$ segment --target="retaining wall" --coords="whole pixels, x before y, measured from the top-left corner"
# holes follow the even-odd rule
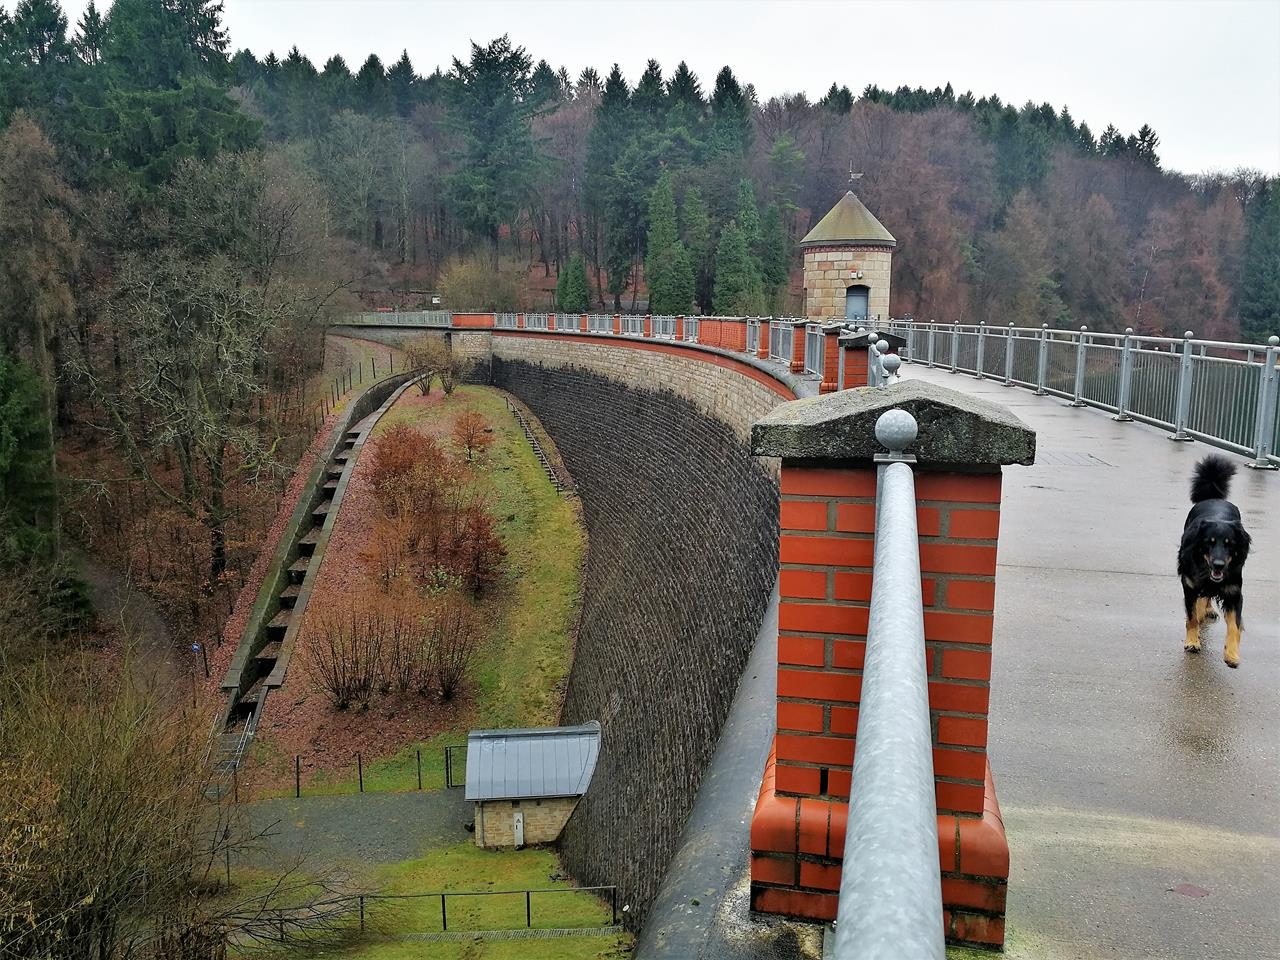
[[[549,433],[577,484],[590,539],[580,631],[562,719],[567,724],[599,719],[603,727],[600,759],[590,788],[565,828],[561,846],[568,866],[581,884],[617,884],[632,928],[642,922],[672,855],[711,756],[777,574],[777,488],[768,468],[748,452],[749,424],[792,394],[790,387],[710,351],[699,357],[683,346],[602,344],[580,337],[494,335],[474,369],[527,403]]]

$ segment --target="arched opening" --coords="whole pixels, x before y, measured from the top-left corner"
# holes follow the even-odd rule
[[[845,318],[851,320],[864,320],[868,318],[869,302],[869,288],[865,285],[854,285],[848,287],[846,291]]]

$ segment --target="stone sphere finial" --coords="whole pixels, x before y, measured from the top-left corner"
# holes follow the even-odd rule
[[[889,345],[887,341],[883,339],[879,339],[876,343],[877,350],[882,354],[886,354],[889,349]]]
[[[1275,347],[1276,346],[1280,346],[1280,336],[1273,335],[1269,337],[1267,342],[1269,346]]]
[[[1184,332],[1184,340],[1190,340],[1194,338],[1194,332],[1189,330]]]
[[[882,363],[886,373],[891,376],[896,374],[901,365],[902,361],[900,357],[895,354],[888,354],[883,358]]]
[[[908,411],[896,408],[887,411],[878,418],[875,427],[875,434],[878,442],[895,455],[901,455],[917,439],[918,429],[916,420]]]
[[[1130,327],[1125,327],[1125,335],[1132,335],[1134,332],[1134,328]]]

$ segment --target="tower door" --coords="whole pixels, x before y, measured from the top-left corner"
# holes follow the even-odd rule
[[[869,301],[869,288],[865,286],[849,286],[846,292],[846,307],[845,318],[852,320],[864,320],[868,317]]]

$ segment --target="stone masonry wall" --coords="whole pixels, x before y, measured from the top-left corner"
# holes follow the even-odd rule
[[[769,472],[747,452],[749,424],[784,398],[748,376],[706,361],[637,348],[494,335],[492,381],[527,403],[551,435],[577,484],[590,537],[580,632],[563,714],[564,723],[602,722],[601,752],[593,782],[562,834],[562,849],[568,866],[581,884],[617,884],[630,926],[641,924],[667,867],[709,761],[763,613],[777,570],[777,489]]]
[[[868,314],[888,319],[889,313],[892,250],[888,248],[862,248],[817,246],[804,250],[805,315],[811,319],[845,318],[846,293],[848,286],[865,285],[868,289]],[[863,277],[858,280],[850,279],[852,271],[862,271]]]
[[[475,836],[477,845],[492,848],[509,848],[515,845],[514,814],[518,808],[524,815],[524,845],[551,843],[558,839],[577,802],[574,796],[534,800],[512,801],[490,801],[477,805],[475,822],[476,828]]]

